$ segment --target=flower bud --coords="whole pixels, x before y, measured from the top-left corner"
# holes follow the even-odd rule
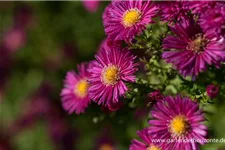
[[[218,96],[220,90],[219,87],[214,85],[215,84],[212,84],[208,85],[206,89],[207,93],[207,94],[210,98],[214,98]]]

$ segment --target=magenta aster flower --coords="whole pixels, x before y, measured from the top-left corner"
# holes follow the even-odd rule
[[[213,7],[214,7],[217,2],[215,1],[209,1],[202,0],[198,1],[189,1],[187,2],[189,7],[192,11],[192,13],[196,14],[200,14],[206,12]]]
[[[109,38],[115,40],[122,40],[129,41],[133,39],[135,35],[140,34],[141,34],[143,30],[144,30],[146,25],[153,22],[152,19],[155,15],[157,10],[157,8],[155,5],[151,5],[151,1],[116,1],[107,6],[103,15],[103,22],[105,29],[105,31]]]
[[[86,0],[82,1],[84,6],[86,10],[92,13],[97,11],[98,7],[99,7],[100,1],[96,0],[98,1],[92,0]]]
[[[222,40],[215,37],[213,32],[209,31],[203,32],[201,29],[193,20],[189,19],[190,20],[183,20],[175,25],[170,27],[173,32],[174,32],[176,36],[168,36],[164,39],[163,44],[163,48],[170,51],[163,52],[162,56],[168,63],[172,63],[184,76],[192,76],[194,80],[194,78],[201,72],[206,70],[208,65],[214,65],[219,68],[221,62],[225,60],[225,44]]]
[[[26,41],[26,34],[24,29],[22,28],[15,27],[11,28],[9,31],[8,30],[5,34],[3,38],[3,44],[8,50],[12,52],[16,52],[19,49],[25,45]]]
[[[71,113],[75,112],[77,114],[83,113],[85,110],[85,109],[91,101],[88,95],[88,89],[89,85],[88,81],[89,77],[89,73],[87,71],[87,64],[82,63],[82,64],[78,66],[78,70],[79,74],[78,74],[73,71],[68,72],[64,81],[64,87],[61,92],[62,102],[63,108],[71,114]]]
[[[217,86],[213,84],[209,84],[211,85],[208,85],[206,89],[207,93],[207,95],[211,98],[216,98],[218,95],[220,91],[220,88]]]
[[[150,129],[146,128],[142,130],[137,132],[138,135],[144,142],[139,141],[135,139],[131,141],[133,142],[131,144],[129,150],[163,150],[163,146],[161,142],[157,142],[153,141],[148,132],[148,130]]]
[[[164,101],[160,101],[155,105],[154,110],[152,110],[151,114],[154,119],[149,121],[150,126],[149,130],[149,134],[153,136],[157,139],[161,139],[173,141],[173,143],[169,143],[166,147],[170,150],[174,149],[175,150],[194,150],[198,149],[197,142],[204,145],[205,137],[207,134],[207,127],[201,123],[205,121],[204,116],[197,103],[186,97],[184,98],[177,96],[175,97],[167,96]],[[175,140],[180,140],[176,142]]]
[[[215,32],[218,37],[222,36],[225,37],[225,7],[225,3],[223,2],[217,2],[213,8],[207,9],[207,11],[201,13],[199,20],[199,23],[204,30],[205,31],[209,30],[213,30],[213,32]]]
[[[161,20],[164,21],[169,22],[178,21],[183,18],[187,17],[188,12],[190,11],[188,6],[186,2],[182,1],[163,1],[165,2],[160,2],[159,5],[161,12],[160,11],[161,16]]]
[[[134,62],[135,57],[131,54],[131,52],[126,49],[121,50],[119,47],[111,46],[112,47],[107,46],[103,46],[101,51],[100,49],[100,54],[96,55],[96,60],[92,62],[91,66],[89,70],[90,74],[90,76],[89,80],[91,84],[89,88],[89,94],[92,99],[99,104],[103,104],[109,106],[113,105],[111,104],[113,103],[117,103],[120,96],[124,96],[125,92],[129,90],[128,89],[124,82],[134,82],[135,78],[134,74],[137,70],[136,66],[138,65]]]

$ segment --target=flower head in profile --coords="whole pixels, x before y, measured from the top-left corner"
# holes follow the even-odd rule
[[[168,96],[163,101],[159,101],[155,106],[151,113],[151,114],[154,119],[149,121],[150,126],[149,129],[149,134],[157,139],[166,139],[164,140],[170,139],[171,143],[167,143],[167,148],[171,150],[173,149],[188,150],[194,149],[198,149],[198,141],[200,144],[204,144],[205,138],[207,134],[207,127],[203,123],[205,120],[203,113],[199,108],[198,103],[194,102],[190,99],[186,97],[182,98],[181,96],[172,97]],[[188,143],[187,140],[191,140]]]
[[[133,142],[131,144],[129,150],[164,150],[163,148],[163,144],[160,142],[154,142],[154,141],[150,136],[148,132],[148,130],[150,129],[146,128],[142,130],[137,132],[138,135],[144,142],[139,141],[135,139],[131,141]]]
[[[221,62],[225,60],[225,44],[222,40],[224,39],[219,39],[214,36],[214,32],[210,31],[203,32],[201,28],[191,19],[183,19],[182,21],[169,28],[175,33],[175,36],[168,35],[163,41],[163,49],[168,51],[163,52],[162,56],[168,63],[172,63],[175,67],[182,75],[187,76],[192,76],[193,80],[201,72],[206,71],[208,65],[213,65],[219,68]]]
[[[91,101],[88,95],[89,82],[88,81],[89,77],[89,73],[87,71],[88,64],[83,63],[79,65],[78,66],[78,72],[80,73],[76,73],[73,71],[68,72],[64,81],[64,87],[61,92],[62,102],[63,108],[70,114],[74,112],[77,114],[83,113],[85,110],[85,109]]]
[[[119,97],[124,96],[124,95],[128,90],[127,85],[126,87],[125,82],[134,82],[135,78],[134,74],[137,70],[136,66],[138,65],[134,62],[135,57],[132,55],[130,51],[126,49],[121,49],[120,47],[110,46],[112,47],[107,46],[103,46],[102,49],[98,55],[96,55],[96,60],[93,61],[89,70],[90,74],[90,76],[89,80],[91,84],[89,88],[89,92],[90,98],[91,98],[100,105],[101,104],[109,106],[118,102],[119,101]]]
[[[161,19],[162,21],[171,22],[175,21],[179,21],[183,18],[186,18],[189,11],[189,8],[186,2],[182,1],[163,1],[159,3],[159,5],[161,12],[160,11]]]
[[[214,5],[214,7],[212,7],[206,11],[202,12],[199,19],[199,23],[204,30],[204,31],[213,30],[212,32],[216,32],[214,33],[219,37],[225,37],[225,4],[224,2],[215,2]]]
[[[150,3],[152,2],[148,1],[133,1],[129,0],[131,1],[115,1],[108,5],[103,15],[103,22],[106,34],[107,34],[110,39],[115,40],[122,40],[129,41],[133,39],[135,35],[140,34],[141,34],[143,30],[144,30],[146,25],[153,22],[152,19],[155,15],[157,11],[157,6]]]

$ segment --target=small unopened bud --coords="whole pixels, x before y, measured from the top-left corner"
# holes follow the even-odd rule
[[[163,95],[160,91],[161,90],[157,90],[148,94],[149,99],[149,103],[154,104],[158,101],[163,100],[164,96]]]
[[[206,89],[207,93],[207,94],[210,98],[214,98],[218,96],[220,90],[219,87],[213,84],[209,84],[211,85],[208,85]]]

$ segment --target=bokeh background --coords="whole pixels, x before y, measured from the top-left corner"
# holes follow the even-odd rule
[[[63,86],[63,80],[67,71],[75,69],[80,62],[92,60],[98,48],[105,36],[101,17],[105,7],[110,2],[97,2],[89,4],[84,2],[62,2],[0,2],[0,150],[71,150],[75,149],[82,150],[91,150],[96,149],[97,145],[105,142],[114,145],[119,150],[127,150],[131,139],[136,137],[136,130],[140,130],[147,125],[147,109],[134,109],[131,107],[112,113],[107,113],[95,104],[92,103],[85,114],[77,115],[69,115],[62,109],[60,99],[60,91]],[[225,107],[224,102],[220,102],[211,106],[207,106],[207,118],[211,137],[220,138],[225,138]],[[212,143],[203,147],[204,150],[225,150],[224,143]]]

